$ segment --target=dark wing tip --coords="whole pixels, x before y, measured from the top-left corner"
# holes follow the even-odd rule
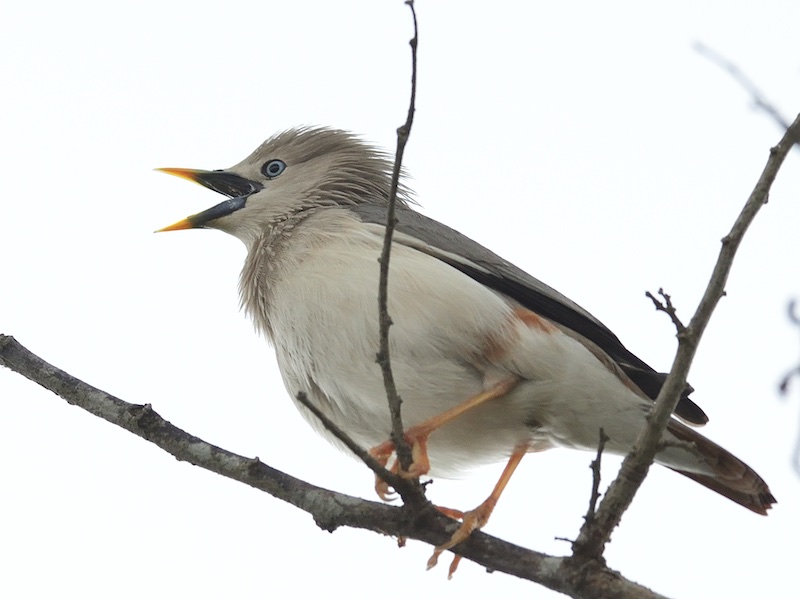
[[[620,363],[621,367],[625,373],[647,396],[655,401],[667,376],[666,374],[644,369],[627,363]],[[694,390],[691,385],[687,385],[682,397],[677,406],[674,413],[682,419],[694,425],[700,426],[704,425],[710,420],[702,409],[687,396]]]
[[[709,419],[705,412],[695,403],[684,394],[675,409],[675,414],[681,418],[695,425],[701,426],[708,423]]]

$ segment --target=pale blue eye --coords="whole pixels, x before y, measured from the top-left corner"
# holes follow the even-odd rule
[[[272,179],[282,174],[286,167],[286,164],[282,160],[278,159],[274,159],[266,162],[263,166],[261,170],[264,175],[269,179]]]

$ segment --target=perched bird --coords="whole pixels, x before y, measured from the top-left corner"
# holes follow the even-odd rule
[[[559,446],[596,451],[601,427],[608,439],[604,450],[622,455],[630,451],[665,378],[629,351],[610,330],[579,305],[462,234],[413,210],[407,188],[400,186],[389,276],[390,354],[408,437],[418,456],[407,475],[451,476],[470,466],[505,459],[509,462],[496,488],[481,506],[465,514],[463,527],[435,555],[456,544],[485,523],[513,470],[525,454]],[[215,228],[241,239],[248,251],[240,282],[241,303],[260,331],[273,343],[285,386],[306,419],[332,442],[334,437],[295,398],[302,392],[351,438],[386,463],[394,448],[389,442],[390,417],[382,375],[375,358],[379,343],[378,306],[379,255],[383,244],[393,158],[345,131],[323,128],[299,128],[275,135],[230,169],[209,171],[173,168],[159,169],[201,184],[229,198],[215,206],[163,229]],[[666,442],[655,460],[757,513],[765,514],[775,500],[764,480],[741,460],[684,424],[703,425],[709,419],[688,397],[692,388],[687,388],[664,435]]]

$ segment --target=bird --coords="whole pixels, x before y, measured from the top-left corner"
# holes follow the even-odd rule
[[[437,547],[429,563],[485,525],[508,481],[524,455],[557,447],[596,451],[601,431],[606,438],[604,452],[623,455],[630,451],[666,378],[627,349],[613,332],[581,306],[463,234],[416,211],[414,196],[404,179],[397,188],[396,222],[389,263],[387,308],[392,322],[389,339],[391,365],[401,402],[405,436],[414,449],[414,462],[408,470],[392,466],[404,476],[454,477],[479,464],[507,461],[499,481],[487,500],[470,511],[443,510],[464,520],[449,542]],[[237,165],[223,170],[157,169],[200,184],[227,197],[219,204],[158,230],[217,229],[240,239],[248,251],[238,284],[242,308],[273,347],[286,390],[306,420],[333,444],[341,443],[297,398],[301,393],[334,424],[386,466],[395,448],[390,441],[391,419],[382,374],[376,359],[379,344],[378,295],[379,266],[392,184],[393,156],[350,132],[332,128],[304,126],[274,134]],[[703,410],[688,397],[693,389],[687,385],[667,426],[656,462],[763,516],[776,501],[765,481],[748,465],[694,429],[709,421]],[[388,499],[388,486],[375,485],[381,498]]]

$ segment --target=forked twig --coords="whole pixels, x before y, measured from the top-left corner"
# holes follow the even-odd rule
[[[659,288],[658,293],[663,299],[663,302],[655,297],[651,292],[647,291],[646,296],[651,299],[657,311],[663,311],[669,316],[676,328],[679,335],[684,332],[686,328],[677,315],[677,311],[672,303],[670,295],[664,292],[663,288]]]

